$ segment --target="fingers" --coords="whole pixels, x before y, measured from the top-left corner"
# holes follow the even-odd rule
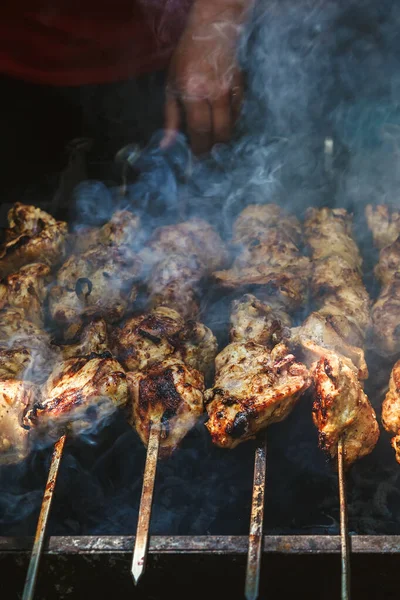
[[[165,148],[172,144],[175,141],[180,124],[180,110],[178,102],[176,97],[167,93],[165,108],[165,133],[163,138],[160,143],[160,148]]]
[[[197,101],[187,101],[184,106],[185,107],[187,127],[187,131],[192,149],[195,154],[201,154],[207,152],[210,148],[212,144],[212,134],[213,128],[211,111],[209,102],[205,99]]]
[[[231,89],[231,105],[232,121],[234,125],[236,123],[240,115],[241,108],[243,103],[244,89],[243,74],[239,71],[237,71],[233,79]]]
[[[174,94],[167,94],[165,110],[165,134],[160,144],[161,148],[166,148],[174,142],[182,122],[182,108],[186,117],[186,128],[192,150],[196,154],[201,154],[210,150],[214,143],[225,143],[229,141],[234,126],[239,117],[243,101],[243,80],[242,75],[238,70],[234,76],[229,90],[223,91],[211,98],[196,98],[191,95],[182,92]]]
[[[212,114],[213,130],[212,143],[222,143],[226,142],[230,139],[232,128],[231,101],[229,92],[227,92],[219,97],[212,105]]]

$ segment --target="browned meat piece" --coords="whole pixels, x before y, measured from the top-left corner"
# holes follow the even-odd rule
[[[257,206],[251,205],[244,210],[236,221],[234,242],[240,244],[239,252],[230,269],[215,272],[213,276],[216,282],[221,286],[233,289],[247,288],[251,286],[261,286],[264,295],[285,306],[288,310],[292,310],[304,303],[310,272],[310,262],[308,258],[302,255],[297,244],[301,229],[297,220],[284,214],[279,207],[273,205]]]
[[[0,381],[0,464],[12,464],[23,460],[29,454],[29,433],[27,428],[23,426],[23,420],[25,413],[34,403],[36,390],[35,386],[31,383],[19,381],[15,379]]]
[[[24,341],[11,347],[7,346],[0,346],[0,379],[9,379],[13,378],[26,381],[31,381],[37,383],[43,382],[49,374],[54,364],[57,360],[59,356],[58,348],[54,348],[49,345],[46,340],[37,339],[26,340],[26,345],[22,345]]]
[[[0,279],[24,266],[31,263],[41,262],[53,267],[62,259],[65,251],[65,244],[67,233],[67,223],[55,221],[50,215],[31,206],[27,206],[17,203],[14,208],[9,211],[9,218],[10,228],[6,233],[6,242],[0,249]]]
[[[349,264],[339,256],[333,255],[316,262],[312,278],[312,291],[315,303],[321,315],[327,317],[336,330],[348,344],[361,347],[364,345],[366,332],[371,323],[370,316],[371,302],[358,270],[351,268]]]
[[[153,264],[160,261],[167,255],[173,255],[177,254],[186,257],[191,257],[198,262],[204,275],[210,273],[214,270],[223,266],[226,262],[228,257],[225,246],[216,230],[206,221],[198,218],[194,218],[187,221],[173,225],[161,227],[156,230],[148,243],[148,247],[143,255]]]
[[[378,298],[372,309],[373,335],[373,341],[375,349],[384,356],[391,356],[399,353],[400,349],[400,271],[394,280],[383,287]]]
[[[337,355],[332,352],[319,360],[313,375],[315,390],[315,398],[313,408],[313,416],[314,422],[319,432],[319,446],[333,458],[337,455],[338,440],[342,437],[344,444],[344,454],[345,466],[348,467],[358,459],[371,453],[379,439],[379,429],[375,413],[353,369],[349,368]]]
[[[400,276],[400,236],[397,240],[382,249],[379,256],[379,261],[374,270],[375,275],[382,285],[388,284],[395,278]]]
[[[141,268],[141,262],[126,246],[114,247],[98,246],[89,250],[80,256],[73,255],[64,264],[59,271],[57,277],[57,285],[50,290],[49,297],[49,308],[51,316],[56,323],[65,327],[64,333],[65,339],[69,340],[73,338],[79,330],[83,319],[87,320],[97,316],[107,317],[108,322],[114,322],[121,319],[127,310],[131,308],[137,293],[136,281]]]
[[[22,235],[26,235],[30,237],[34,236],[41,232],[46,227],[57,225],[57,222],[51,215],[37,207],[16,202],[8,212],[7,218],[8,218],[9,227],[6,231],[6,241],[9,241]]]
[[[69,359],[58,363],[42,388],[40,398],[27,413],[24,419],[24,425],[53,430],[58,434],[66,427],[73,432],[80,431],[107,416],[117,408],[125,406],[128,400],[128,390],[125,372],[119,362],[107,352],[101,355],[93,354],[83,357]]]
[[[90,248],[99,244],[110,246],[115,244],[115,246],[126,245],[132,249],[137,247],[138,241],[142,239],[140,224],[140,218],[127,210],[119,210],[114,213],[109,221],[100,228],[82,228],[74,233],[71,237],[70,242],[74,253],[78,254],[86,251]]]
[[[201,373],[179,361],[169,359],[143,372],[127,372],[127,377],[132,405],[132,416],[131,423],[136,429],[143,443],[147,446],[151,422],[161,422],[162,428],[160,444],[160,457],[169,456],[197,421],[204,410],[203,398],[204,388],[204,379]]]
[[[265,303],[260,300],[251,294],[245,294],[241,299],[233,301],[230,321],[231,325],[230,330],[230,338],[232,342],[243,342],[252,341],[256,343],[272,349],[276,344],[289,335],[289,329],[291,322],[289,315],[278,305],[276,306],[270,303]]]
[[[113,349],[116,355],[128,371],[142,371],[171,358],[184,362],[189,366],[205,373],[209,372],[212,367],[217,350],[217,343],[215,337],[209,329],[201,323],[193,322],[187,322],[174,310],[164,307],[159,307],[147,313],[132,317],[119,329],[114,330],[113,336],[114,342]]]
[[[365,212],[368,226],[372,233],[374,244],[379,250],[393,243],[397,239],[400,234],[400,211],[393,209],[392,211],[388,205],[379,205],[375,206],[371,205],[367,205]]]
[[[341,257],[348,265],[352,269],[360,272],[362,261],[357,245],[352,237],[352,216],[344,209],[339,208],[335,209],[323,208],[321,209],[311,208],[307,210],[304,229],[308,244],[311,248],[313,261],[319,261],[331,256]]]
[[[288,342],[294,351],[301,349],[302,357],[310,368],[314,362],[326,354],[327,350],[337,353],[348,366],[354,368],[359,379],[368,379],[368,370],[363,349],[359,347],[348,345],[342,338],[340,334],[335,327],[335,322],[332,323],[328,316],[320,315],[322,313],[312,312],[301,326],[291,330],[291,337]]]
[[[300,396],[307,388],[310,382],[308,370],[303,364],[296,362],[294,355],[290,354],[283,344],[276,346],[271,352],[266,348],[251,342],[245,343],[231,343],[216,357],[216,375],[213,389],[206,390],[205,397],[209,419],[206,424],[215,445],[227,448],[233,448],[242,442],[255,437],[258,432],[273,423],[283,420],[291,411]]]
[[[49,343],[49,336],[37,325],[27,320],[23,309],[19,308],[8,308],[0,311],[0,345],[7,345],[14,348],[17,345],[28,345],[33,348],[36,344],[36,340],[40,344],[44,342]]]
[[[64,360],[72,358],[85,356],[92,353],[101,354],[105,352],[109,349],[107,325],[104,319],[99,318],[82,327],[82,331],[78,333],[79,342],[73,342],[67,345],[59,346]]]
[[[199,312],[198,295],[198,289],[199,283],[204,274],[198,262],[194,257],[177,254],[172,254],[155,264],[150,273],[148,280],[147,287],[150,299],[150,308],[163,307],[168,307],[177,311],[181,314],[184,319],[196,318]]]
[[[5,348],[0,348],[0,380],[12,379],[12,378],[24,380],[25,379],[24,375],[29,368],[32,360],[32,350],[25,348],[15,348],[11,349]]]
[[[47,291],[46,287],[50,270],[48,265],[41,263],[34,263],[23,267],[18,271],[7,276],[4,282],[0,284],[0,310],[6,307],[22,309],[27,319],[40,327],[43,326],[43,305]]]
[[[239,215],[234,224],[232,242],[235,244],[241,244],[246,245],[253,240],[265,237],[267,229],[283,232],[292,243],[298,245],[301,239],[301,226],[296,217],[286,214],[280,206],[273,204],[265,204],[261,205],[249,205]]]
[[[397,361],[392,370],[389,383],[389,389],[383,402],[382,407],[382,423],[387,432],[395,434],[391,441],[392,445],[394,449],[397,462],[400,463],[400,361]]]

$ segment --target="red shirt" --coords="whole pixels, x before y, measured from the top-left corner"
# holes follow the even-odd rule
[[[4,74],[35,83],[66,86],[116,81],[125,79],[165,67],[183,30],[192,0],[10,0],[10,8],[0,7],[0,71]]]

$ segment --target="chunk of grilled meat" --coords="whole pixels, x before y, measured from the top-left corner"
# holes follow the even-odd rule
[[[128,371],[141,371],[149,368],[169,358],[184,362],[190,367],[197,369],[204,373],[208,373],[212,367],[217,350],[216,338],[206,326],[200,323],[190,321],[186,322],[178,312],[165,307],[159,307],[147,313],[129,318],[122,327],[114,330],[113,335],[113,349],[116,355]]]
[[[380,251],[379,257],[379,261],[374,270],[375,275],[382,285],[389,284],[394,279],[400,277],[400,237],[393,242],[393,243],[386,246]]]
[[[17,201],[10,209],[7,216],[9,226],[6,232],[6,241],[9,241],[22,235],[26,235],[30,237],[34,236],[41,232],[46,227],[51,227],[57,224],[57,220],[48,213],[32,205],[26,205]]]
[[[27,345],[16,345],[10,348],[4,346],[0,346],[0,379],[8,379],[13,378],[37,383],[41,383],[46,379],[59,356],[59,352],[58,348],[52,348],[48,343],[37,340],[27,341]]]
[[[384,248],[380,251],[379,263],[375,268],[375,274],[382,284],[381,290],[377,300],[373,306],[371,315],[372,317],[372,324],[371,341],[375,349],[381,354],[385,356],[397,355],[400,351],[400,323],[399,319],[400,311],[400,238]]]
[[[35,400],[36,388],[32,383],[25,382],[14,379],[8,379],[0,381],[0,464],[12,464],[23,460],[29,454],[29,435],[28,428],[24,427],[23,422],[25,413],[33,404]]]
[[[400,463],[400,361],[397,361],[392,370],[389,383],[389,389],[383,402],[382,407],[382,423],[386,431],[395,434],[391,441],[392,446],[395,451],[395,456],[398,463]]]
[[[180,255],[184,257],[190,257],[196,260],[202,271],[203,275],[210,273],[216,269],[221,267],[226,263],[228,258],[227,251],[224,244],[216,230],[204,219],[194,218],[187,221],[172,225],[160,227],[154,232],[147,245],[144,255],[151,264],[157,263],[167,255]]]
[[[262,286],[263,293],[286,307],[290,311],[304,303],[310,271],[310,263],[308,258],[302,255],[298,246],[298,241],[301,228],[297,220],[284,214],[279,207],[273,205],[257,206],[248,206],[239,216],[234,227],[235,232],[233,242],[240,245],[239,252],[230,269],[215,272],[213,276],[216,282],[221,286],[232,289],[239,289],[254,286]]]
[[[101,354],[105,352],[109,349],[109,344],[107,326],[105,320],[101,318],[97,318],[84,326],[77,336],[79,340],[78,342],[74,341],[69,344],[59,346],[64,360],[77,357],[86,356],[92,353]]]
[[[305,225],[306,238],[312,252],[313,271],[311,281],[311,289],[318,311],[313,312],[301,328],[296,329],[293,333],[294,344],[298,343],[311,358],[323,355],[325,348],[338,352],[341,356],[353,361],[358,370],[359,378],[366,378],[368,373],[363,350],[367,330],[370,324],[370,300],[361,277],[362,258],[351,233],[351,216],[343,209],[308,209]]]
[[[333,459],[337,454],[338,441],[342,437],[344,444],[344,455],[345,467],[348,467],[358,459],[371,453],[379,439],[379,429],[375,413],[366,395],[363,390],[354,370],[347,365],[334,353],[328,353],[318,361],[313,376],[315,391],[315,398],[313,406],[313,420],[319,432],[319,446]]]
[[[142,372],[127,372],[127,378],[132,404],[132,416],[131,423],[136,429],[143,443],[147,446],[151,422],[161,422],[162,430],[160,444],[160,457],[169,456],[199,419],[204,410],[203,398],[204,388],[204,378],[200,372],[177,360],[169,359]]]
[[[362,259],[358,249],[357,245],[352,236],[352,216],[344,209],[338,208],[334,209],[326,208],[309,208],[306,214],[306,218],[304,228],[305,236],[312,252],[312,258],[314,262],[319,261],[332,256],[340,257],[348,264],[351,269],[361,272]]]
[[[0,345],[14,347],[18,345],[28,345],[35,348],[36,342],[40,344],[50,341],[49,336],[42,328],[26,319],[25,313],[22,308],[6,308],[0,312]]]
[[[97,245],[114,246],[126,245],[133,249],[137,249],[139,241],[142,241],[142,231],[140,225],[140,218],[136,215],[126,210],[119,210],[112,215],[109,221],[99,228],[92,227],[90,228],[85,227],[78,230],[70,237],[70,245],[74,254],[80,254]]]
[[[149,275],[147,285],[151,308],[162,307],[168,307],[175,310],[181,314],[184,319],[196,318],[199,312],[198,290],[199,284],[205,272],[195,257],[178,254],[172,254],[155,264]]]
[[[220,447],[233,448],[243,441],[254,438],[257,433],[273,423],[283,420],[291,411],[302,393],[306,390],[310,383],[309,371],[303,364],[296,362],[294,355],[290,354],[284,344],[277,345],[271,352],[266,348],[253,342],[231,343],[216,357],[216,375],[213,389],[206,390],[205,397],[207,411],[209,418],[206,424],[214,443]]]
[[[107,352],[100,355],[94,353],[85,357],[73,358],[58,363],[42,388],[40,398],[26,414],[24,420],[24,425],[41,429],[45,428],[58,434],[66,427],[73,432],[84,430],[108,415],[116,409],[125,406],[128,400],[128,390],[125,372],[119,362]]]
[[[39,261],[52,267],[59,263],[64,254],[67,231],[67,223],[56,221],[49,215],[34,207],[17,204],[10,210],[8,216],[10,227],[6,232],[6,241],[0,249],[0,279],[16,271],[25,265]]]
[[[400,211],[393,209],[386,205],[379,205],[375,206],[371,205],[367,205],[365,212],[368,226],[372,233],[374,244],[379,250],[391,244],[397,239],[400,234]]]
[[[291,322],[289,315],[283,310],[279,304],[265,303],[260,300],[252,294],[246,294],[239,299],[233,301],[230,320],[230,338],[232,342],[243,342],[252,341],[256,343],[267,347],[271,349],[278,343],[289,335],[289,329]]]
[[[398,354],[400,350],[400,271],[396,278],[382,288],[378,298],[372,309],[373,333],[373,340],[374,348],[381,354],[385,356],[390,356]]]
[[[0,284],[0,310],[6,307],[17,308],[23,310],[27,320],[41,327],[44,319],[43,306],[47,291],[46,287],[50,270],[48,265],[41,263],[34,263],[23,267],[18,271],[7,276],[5,280]]]
[[[354,269],[344,260],[339,256],[333,255],[315,263],[311,287],[314,300],[319,313],[323,316],[327,317],[338,333],[349,345],[363,347],[366,333],[371,323],[370,313],[371,301],[358,270]]]
[[[364,350],[359,347],[350,345],[345,342],[335,327],[335,320],[331,321],[329,316],[325,316],[318,312],[313,312],[307,318],[302,325],[291,330],[291,336],[288,343],[295,353],[301,351],[301,356],[310,369],[318,359],[326,354],[327,350],[331,351],[339,355],[344,363],[355,370],[359,379],[368,379],[368,368],[365,359]]]
[[[202,279],[210,274],[213,269],[224,265],[227,259],[227,252],[219,235],[209,223],[200,219],[193,219],[176,225],[161,227],[155,231],[147,246],[140,254],[148,271],[147,281],[150,307],[165,306],[180,312],[185,319],[196,318],[199,310],[198,301],[198,287]]]
[[[57,285],[52,288],[49,294],[49,307],[51,316],[56,323],[65,327],[64,334],[67,340],[73,338],[81,326],[82,320],[87,320],[99,316],[105,316],[109,322],[114,322],[122,318],[133,303],[137,293],[136,281],[141,268],[141,263],[127,246],[113,247],[98,246],[89,250],[80,256],[73,255],[66,261],[57,274]]]
[[[267,230],[271,229],[275,231],[284,232],[288,239],[296,245],[300,244],[302,233],[301,226],[298,220],[295,216],[288,215],[279,205],[273,204],[254,204],[246,207],[239,215],[234,224],[232,243],[242,245],[246,245],[256,239],[263,238]]]

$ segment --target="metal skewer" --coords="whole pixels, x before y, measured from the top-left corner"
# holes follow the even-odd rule
[[[47,524],[58,473],[66,438],[65,433],[55,444],[49,470],[49,472],[39,516],[34,542],[22,597],[22,600],[32,600],[34,596],[35,585],[38,573],[38,569],[43,547]]]
[[[131,572],[136,586],[145,570],[149,538],[149,529],[151,516],[154,486],[156,473],[161,431],[161,424],[159,421],[151,423],[149,437],[144,475],[137,528],[133,556]]]
[[[339,488],[340,510],[340,524],[341,546],[341,600],[350,600],[350,541],[348,533],[347,499],[346,494],[346,487],[344,467],[344,445],[343,438],[340,438],[338,444],[338,472]]]
[[[246,600],[254,600],[258,599],[262,551],[264,510],[266,475],[267,449],[267,441],[266,434],[258,443],[255,452],[254,472],[250,526],[249,541],[246,572],[245,593]]]

